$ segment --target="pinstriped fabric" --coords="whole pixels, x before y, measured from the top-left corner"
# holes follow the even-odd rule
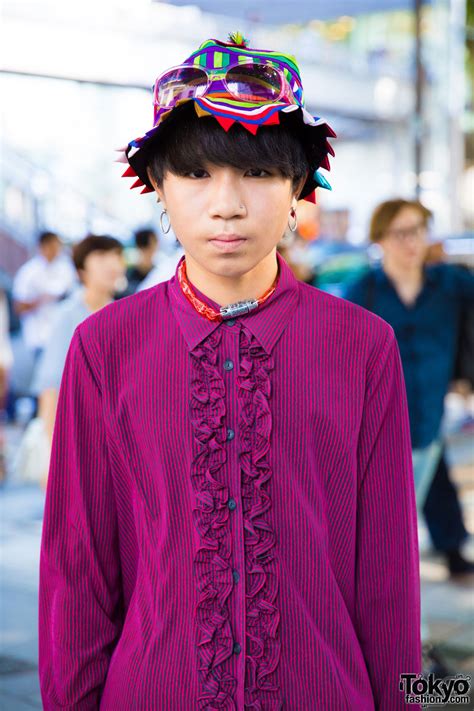
[[[197,314],[179,289],[177,278],[116,302],[89,317],[75,331],[67,357],[59,397],[41,543],[39,617],[39,672],[44,709],[186,711],[193,709],[372,711],[397,711],[406,707],[399,689],[399,674],[420,672],[418,545],[406,398],[397,344],[390,326],[366,310],[296,281],[279,254],[280,278],[277,290],[259,309],[232,322],[212,323]],[[216,304],[195,289],[214,308]]]

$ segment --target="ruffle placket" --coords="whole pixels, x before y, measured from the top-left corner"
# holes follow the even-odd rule
[[[231,627],[228,600],[234,585],[232,574],[232,543],[230,531],[228,501],[230,491],[219,474],[226,461],[225,386],[216,362],[223,332],[218,327],[191,352],[192,366],[190,411],[197,451],[192,464],[192,482],[195,495],[194,522],[200,537],[200,544],[194,559],[194,571],[199,597],[196,606],[198,669],[201,687],[198,704],[199,711],[215,709],[228,710],[235,709],[236,678],[223,668],[223,664],[233,653],[233,636]],[[271,392],[270,373],[274,367],[273,359],[243,325],[240,332],[240,365],[237,377],[239,402],[240,450],[239,457],[243,511],[246,582],[246,628],[245,709],[256,711],[279,711],[283,706],[276,672],[280,659],[278,581],[274,551],[276,536],[265,515],[272,507],[267,485],[272,475],[269,456],[272,419],[269,401]]]
[[[192,463],[192,482],[195,495],[195,507],[193,511],[193,519],[200,536],[200,544],[194,559],[193,568],[198,591],[198,599],[196,607],[198,670],[201,686],[198,704],[199,711],[218,710],[230,711],[237,708],[234,701],[237,684],[235,677],[222,668],[223,662],[231,656],[233,651],[233,636],[229,618],[228,598],[233,588],[232,568],[231,564],[232,544],[228,520],[230,513],[228,507],[229,489],[220,480],[219,472],[226,461],[224,416],[226,412],[224,382],[216,366],[218,350],[222,335],[220,329],[216,329],[191,352],[192,368],[190,411],[197,451]]]
[[[237,380],[240,403],[240,463],[241,467],[246,571],[246,630],[245,709],[257,711],[277,711],[283,707],[277,673],[281,649],[279,635],[280,614],[277,601],[278,593],[278,578],[274,551],[276,536],[266,516],[271,507],[271,499],[267,488],[272,474],[269,457],[272,417],[269,401],[271,390],[270,372],[274,369],[273,357],[267,353],[254,336],[243,325],[240,332],[240,367]]]

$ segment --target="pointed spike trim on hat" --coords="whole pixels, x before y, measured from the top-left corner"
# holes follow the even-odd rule
[[[332,190],[332,188],[330,184],[324,176],[316,170],[313,175],[313,178],[319,187],[324,188],[322,189]]]
[[[193,102],[196,113],[199,117],[210,116],[212,116],[212,114],[201,107],[197,102]]]
[[[219,116],[215,116],[215,118],[224,130],[227,132],[235,122],[234,118],[230,118]]]
[[[114,160],[115,164],[116,163],[128,164],[128,160],[126,154],[124,153],[119,157]]]
[[[265,122],[265,125],[275,125],[280,124],[279,112],[275,112],[275,113],[267,118]]]
[[[329,137],[337,138],[337,135],[331,127],[327,124],[326,125],[326,132]]]
[[[321,167],[329,171],[331,170],[330,164],[329,161],[328,156],[326,155],[321,162],[320,167]]]
[[[144,186],[144,183],[139,179],[138,178],[130,188],[131,189],[133,189],[139,187]]]
[[[238,122],[251,133],[256,136],[259,126],[258,124],[253,124],[242,121]]]
[[[316,190],[313,190],[311,193],[304,198],[302,199],[313,204],[317,204],[316,194]]]
[[[304,123],[308,125],[315,125],[317,121],[317,117],[313,117],[304,107],[301,107],[301,110]]]
[[[325,142],[326,151],[331,155],[334,157],[335,157],[335,151],[327,139]]]
[[[129,166],[122,175],[122,177],[137,177],[137,175],[135,171],[133,170],[131,166]]]
[[[139,192],[142,194],[146,194],[147,193],[154,192],[154,189],[148,186],[145,186],[145,188]]]

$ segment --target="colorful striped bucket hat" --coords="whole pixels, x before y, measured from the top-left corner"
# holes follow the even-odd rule
[[[290,125],[299,135],[304,145],[310,166],[309,175],[299,198],[316,203],[315,188],[332,188],[319,169],[330,170],[329,155],[335,155],[327,138],[337,136],[324,119],[310,114],[305,107],[303,90],[299,68],[293,56],[273,51],[249,48],[247,40],[239,33],[232,33],[227,43],[212,38],[207,40],[181,64],[166,71],[157,78],[153,91],[154,115],[153,127],[141,137],[136,138],[120,149],[118,161],[129,165],[122,176],[136,179],[130,188],[141,188],[142,194],[154,191],[146,171],[150,149],[159,136],[160,130],[175,108],[192,100],[198,117],[213,116],[226,132],[237,122],[255,135],[260,127],[284,123]]]

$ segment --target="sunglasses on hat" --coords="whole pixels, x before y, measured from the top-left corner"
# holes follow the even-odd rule
[[[174,106],[178,101],[206,96],[217,98],[231,98],[237,101],[252,104],[257,103],[282,102],[290,104],[299,104],[283,71],[268,62],[255,63],[249,62],[238,62],[221,68],[211,69],[200,66],[181,65],[168,70],[158,77],[154,86],[154,104],[158,109]]]

